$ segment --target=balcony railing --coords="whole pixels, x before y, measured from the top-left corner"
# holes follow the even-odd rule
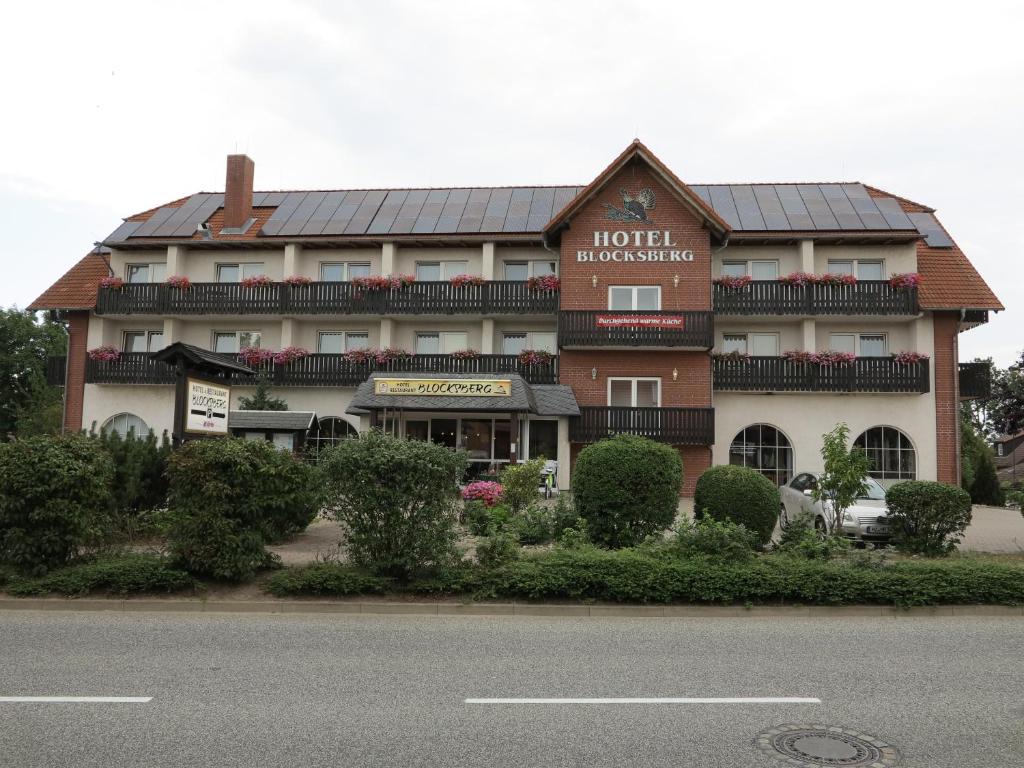
[[[987,362],[971,362],[967,363],[960,363],[958,372],[959,378],[959,393],[961,399],[983,399],[991,396],[991,368]]]
[[[570,442],[589,443],[617,434],[629,434],[641,436],[660,442],[676,445],[711,445],[714,441],[714,408],[641,407],[637,408],[580,406],[580,416],[570,418],[569,431]]]
[[[713,314],[709,312],[681,311],[653,311],[572,310],[560,312],[558,318],[558,338],[560,347],[617,347],[621,348],[638,347],[654,347],[708,349],[713,345]]]
[[[284,283],[247,287],[239,283],[194,283],[187,290],[160,284],[126,284],[119,288],[99,288],[96,314],[224,315],[323,314],[383,315],[394,314],[554,314],[558,308],[558,292],[532,290],[525,281],[491,281],[478,285],[456,286],[447,281],[417,281],[400,288],[380,290],[362,288],[350,282],[315,282],[303,285],[292,285]]]
[[[46,384],[53,386],[64,386],[66,377],[66,356],[51,356],[47,358],[45,372]]]
[[[888,281],[859,281],[853,284],[815,284],[793,285],[774,280],[751,282],[740,288],[730,288],[720,285],[712,286],[715,313],[726,315],[917,315],[919,310],[917,289],[894,288]]]
[[[911,363],[899,363],[890,357],[859,357],[849,364],[825,366],[807,362],[795,362],[782,357],[751,357],[744,359],[714,359],[713,364],[713,381],[715,390],[762,392],[838,392],[861,393],[927,393],[930,389],[929,360]]]
[[[455,373],[488,374],[516,373],[533,384],[553,384],[558,382],[558,357],[554,357],[546,364],[522,364],[517,355],[480,355],[475,358],[462,359],[444,355],[416,355],[383,363],[369,362],[351,362],[342,354],[312,354],[282,366],[267,363],[261,366],[261,372],[276,386],[356,386],[364,381],[374,372],[397,373]],[[122,353],[117,361],[87,360],[86,382],[101,384],[173,384],[175,379],[174,371],[165,364],[154,361],[149,353]],[[237,384],[255,383],[255,376],[244,379],[234,379]]]

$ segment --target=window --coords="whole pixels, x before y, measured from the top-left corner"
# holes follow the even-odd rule
[[[370,275],[370,263],[355,263],[339,262],[337,263],[320,263],[320,281],[327,282],[339,282],[350,281],[357,277],[366,277]]]
[[[429,436],[429,421],[423,420],[407,420],[405,423],[405,438],[409,440],[416,440],[426,442]]]
[[[745,333],[741,334],[723,334],[723,351],[727,353],[732,352],[738,352],[755,356],[777,357],[779,353],[779,337],[777,333]]]
[[[556,334],[552,332],[511,332],[502,334],[502,354],[511,355],[519,354],[525,349],[542,350],[552,353],[556,353]]]
[[[157,351],[163,348],[163,332],[162,331],[125,331],[123,335],[123,352],[150,352]]]
[[[318,335],[317,351],[320,353],[339,354],[357,349],[365,349],[369,347],[369,334],[365,331],[320,331]]]
[[[315,454],[319,455],[320,451],[333,445],[349,437],[358,436],[358,431],[345,418],[335,417],[324,417],[319,420],[319,432],[308,440]]]
[[[417,281],[435,281],[448,280],[458,275],[467,273],[468,267],[468,261],[444,261],[442,262],[417,262],[415,270],[415,276]]]
[[[528,459],[542,458],[553,461],[557,460],[558,425],[557,421],[547,420],[529,420],[528,425],[529,436],[528,445]]]
[[[879,480],[914,480],[916,476],[916,452],[908,436],[896,428],[883,426],[876,426],[865,431],[854,441],[853,446],[864,450],[870,462],[869,476]]]
[[[214,351],[221,353],[236,354],[244,347],[261,347],[261,333],[257,331],[230,331],[228,332],[214,332]]]
[[[828,272],[834,274],[855,275],[858,280],[884,280],[884,262],[880,260],[828,260]]]
[[[217,274],[218,282],[223,283],[237,283],[244,279],[254,277],[265,274],[265,264],[261,262],[251,262],[253,263],[229,264],[219,264],[217,267]]]
[[[779,262],[775,260],[753,260],[749,261],[735,261],[723,262],[720,272],[721,276],[738,277],[749,276],[754,280],[776,280],[779,275]]]
[[[871,333],[858,334],[854,333],[829,333],[829,350],[851,353],[861,357],[883,357],[887,355],[887,339],[885,334]]]
[[[468,349],[467,332],[425,332],[416,334],[415,354],[449,354],[453,352]]]
[[[608,378],[608,401],[610,407],[658,407],[660,403],[660,378]]]
[[[126,281],[129,283],[159,283],[164,281],[166,273],[166,263],[151,263],[149,264],[132,264],[126,265]]]
[[[660,286],[610,286],[609,291],[609,310],[660,310]]]
[[[767,424],[754,424],[744,429],[736,435],[730,446],[729,455],[730,464],[753,468],[780,486],[788,482],[792,476],[793,460],[793,451],[788,439],[779,429]]]
[[[504,279],[511,281],[525,281],[530,277],[538,277],[551,274],[556,274],[557,268],[556,262],[552,261],[524,261],[522,262],[506,262],[504,265]]]
[[[806,490],[814,490],[817,486],[817,481],[814,476],[808,473],[804,473],[799,475],[790,483],[790,487],[797,491],[802,492]]]
[[[294,434],[291,432],[273,432],[271,441],[275,447],[283,451],[292,452],[294,448]]]
[[[143,438],[147,436],[150,430],[146,423],[139,417],[130,413],[120,413],[107,420],[102,426],[101,431],[109,433],[116,433],[123,438],[127,437],[130,434],[137,438]]]

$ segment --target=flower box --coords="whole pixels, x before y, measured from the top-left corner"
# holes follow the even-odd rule
[[[896,363],[903,364],[914,364],[929,359],[929,354],[911,351],[904,351],[893,355],[893,358]]]
[[[399,348],[391,347],[382,349],[374,348],[363,348],[351,350],[344,353],[344,357],[348,362],[358,364],[373,362],[377,364],[385,364],[393,360],[409,358],[412,354],[407,351]]]
[[[545,350],[524,349],[519,353],[518,358],[521,365],[542,365],[549,364],[553,358],[553,354]]]
[[[537,277],[530,277],[527,281],[528,289],[535,291],[550,291],[552,292],[560,290],[560,278],[556,275],[550,274]]]
[[[479,351],[472,349],[466,349],[464,350],[460,350],[450,353],[450,357],[457,359],[474,359],[479,357]]]
[[[850,365],[856,360],[856,356],[851,353],[834,351],[812,352],[800,350],[783,351],[782,357],[790,362],[802,364],[813,364],[825,367]]]
[[[121,289],[125,283],[122,278],[114,276],[108,276],[100,279],[99,284],[101,288],[116,289]]]
[[[450,280],[451,285],[455,287],[459,287],[468,285],[477,286],[483,285],[486,281],[482,276],[463,274],[453,276]]]
[[[357,287],[364,290],[391,290],[403,288],[415,282],[415,275],[399,275],[382,275],[359,277],[355,277],[351,282]]]
[[[261,274],[242,279],[241,281],[241,285],[246,288],[263,287],[273,285],[273,280],[267,275]]]
[[[121,355],[121,351],[117,347],[110,345],[106,345],[88,350],[87,354],[91,360],[97,361],[114,362],[118,361]]]
[[[712,354],[712,359],[717,360],[743,362],[749,361],[751,356],[747,352],[732,351],[730,352],[721,352]]]
[[[239,352],[239,358],[247,365],[251,367],[258,367],[265,362],[273,360],[275,356],[274,352],[268,349],[264,349],[257,347],[242,347]]]
[[[296,360],[304,358],[311,354],[306,348],[291,346],[285,348],[273,355],[273,361],[275,365],[285,365]]]
[[[891,276],[889,283],[893,288],[904,290],[916,288],[920,285],[921,277],[919,273],[898,273]]]
[[[299,275],[292,275],[284,278],[285,283],[291,286],[298,286],[307,285],[312,282],[311,278]]]
[[[738,276],[726,275],[714,279],[714,284],[730,290],[737,290],[746,287],[753,279],[748,275]]]
[[[164,285],[182,290],[189,290],[191,287],[191,283],[188,277],[175,275],[166,278]]]

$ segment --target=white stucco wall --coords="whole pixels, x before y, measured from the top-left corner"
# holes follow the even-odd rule
[[[141,418],[158,436],[165,430],[169,433],[173,427],[174,387],[170,385],[110,385],[86,384],[84,389],[83,410],[83,428],[87,430],[95,423],[97,431],[112,416],[123,413],[131,413]]]

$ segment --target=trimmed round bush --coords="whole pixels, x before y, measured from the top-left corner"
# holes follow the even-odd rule
[[[907,481],[896,484],[887,491],[886,496],[889,518],[895,546],[904,551],[928,555],[943,555],[954,549],[972,518],[972,504],[970,494],[960,487],[931,481]]]
[[[98,542],[108,523],[113,506],[112,486],[114,467],[109,454],[98,441],[79,435],[64,437],[36,437],[0,443],[0,560],[24,572],[39,575],[54,567],[65,564],[85,546]]]
[[[770,541],[778,516],[780,505],[780,491],[771,481],[752,469],[733,465],[720,465],[709,468],[698,478],[695,489],[694,502],[695,518],[701,518],[706,515],[718,521],[730,521],[736,524],[741,524],[756,534],[758,544],[763,547]]]
[[[172,518],[168,539],[170,552],[193,573],[228,580],[250,579],[259,568],[269,565],[272,558],[263,545],[304,529],[319,511],[321,492],[316,469],[265,441],[249,441],[231,438],[190,441],[168,459],[169,502]]]
[[[443,565],[452,559],[458,510],[458,483],[465,470],[465,455],[433,443],[403,439],[375,431],[354,439],[345,440],[323,452],[319,462],[328,490],[328,506],[345,528],[348,553],[352,562],[382,574],[404,579],[425,568]]]
[[[619,435],[585,447],[577,457],[572,480],[572,489],[577,515],[586,521],[587,531],[595,543],[617,548],[635,545],[651,534],[669,528],[676,516],[682,479],[682,461],[677,451],[670,446],[632,435]]]

